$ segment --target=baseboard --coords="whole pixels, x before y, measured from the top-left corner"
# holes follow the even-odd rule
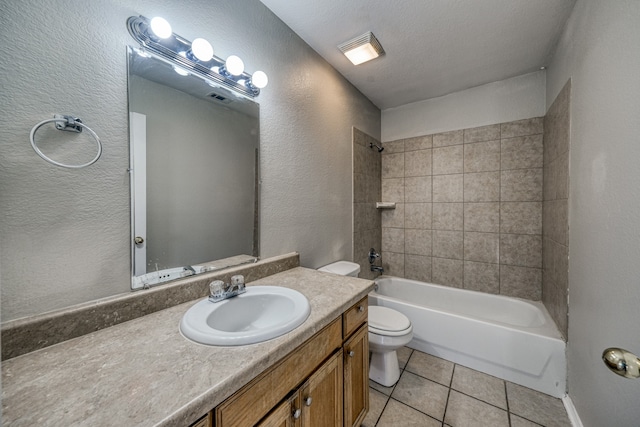
[[[583,427],[582,422],[574,405],[569,395],[567,393],[562,399],[562,400],[570,422],[573,427]]]

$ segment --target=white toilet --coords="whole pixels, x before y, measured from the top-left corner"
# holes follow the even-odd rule
[[[369,306],[368,313],[369,346],[372,354],[370,362],[369,378],[377,383],[387,387],[394,385],[399,379],[400,374],[396,350],[410,342],[413,337],[413,330],[410,320],[403,314],[390,308],[378,306]],[[339,261],[320,268],[317,270],[347,276],[358,277],[360,266],[355,263],[347,261]]]

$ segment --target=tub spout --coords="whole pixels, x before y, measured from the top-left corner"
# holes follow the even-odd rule
[[[371,271],[375,272],[382,273],[384,272],[384,268],[381,266],[377,266],[371,265],[370,267]]]

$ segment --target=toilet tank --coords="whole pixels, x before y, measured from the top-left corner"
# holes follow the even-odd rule
[[[345,261],[338,261],[317,269],[320,271],[332,273],[341,275],[346,276],[358,277],[360,270],[359,264],[353,262]]]

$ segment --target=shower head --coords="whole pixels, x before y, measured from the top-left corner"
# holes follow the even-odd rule
[[[370,143],[370,148],[373,148],[375,146],[378,150],[378,152],[382,152],[384,149],[385,148],[377,145],[378,144]]]

